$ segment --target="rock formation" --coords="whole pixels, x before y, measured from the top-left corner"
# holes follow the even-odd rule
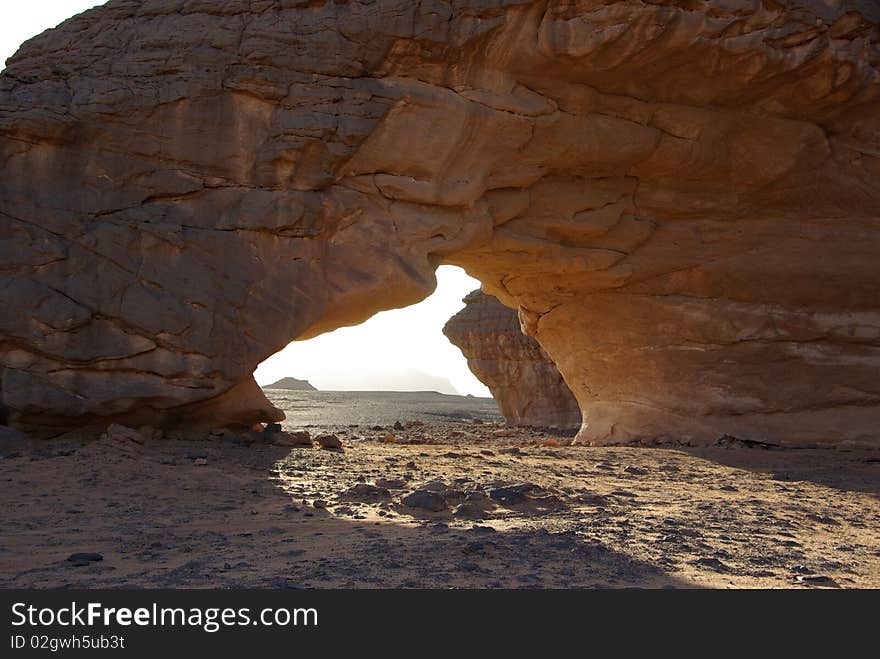
[[[313,391],[317,391],[317,389],[306,380],[301,380],[291,377],[285,377],[271,384],[263,386],[262,389],[279,389],[290,390]]]
[[[522,333],[516,312],[500,303],[497,299],[478,290],[463,298],[466,306],[445,324],[443,331],[452,343],[459,347],[467,359],[469,368],[491,391],[501,412],[509,423],[516,425],[569,429],[580,427],[581,415],[577,402],[554,364],[536,341]]]
[[[377,311],[412,304],[431,293],[437,264],[461,264],[507,305],[518,308],[523,326],[553,358],[583,409],[582,441],[613,442],[652,435],[712,440],[720,434],[785,441],[876,440],[880,419],[880,136],[879,5],[872,0],[617,0],[411,0],[338,1],[111,0],[24,44],[0,77],[0,303],[0,390],[12,424],[20,428],[67,427],[91,423],[223,425],[281,418],[251,377],[256,365],[291,341],[362,321]]]

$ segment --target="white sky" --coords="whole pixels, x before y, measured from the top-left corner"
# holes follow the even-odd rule
[[[10,58],[22,43],[32,37],[56,26],[68,18],[95,6],[105,4],[105,0],[0,0],[0,65]]]
[[[432,389],[444,392],[489,396],[489,391],[469,370],[462,354],[443,335],[441,329],[446,320],[463,307],[461,298],[481,284],[459,268],[444,265],[437,272],[438,289],[430,298],[409,308],[380,313],[357,327],[341,329],[305,342],[295,342],[262,364],[255,374],[259,384],[268,384],[287,375],[307,380],[320,389],[385,390]],[[100,0],[0,0],[0,62],[5,63],[24,41],[53,27],[75,14],[104,3]],[[450,382],[453,389],[443,385],[437,378]]]
[[[295,342],[262,364],[254,376],[261,385],[268,384],[286,376],[308,379],[318,389],[361,390],[436,390],[441,392],[490,396],[489,391],[470,371],[461,352],[446,339],[441,330],[446,321],[464,306],[461,297],[480,286],[479,281],[468,276],[460,267],[442,266],[437,271],[438,287],[434,294],[419,304],[403,309],[381,312],[359,326],[340,329],[304,342]],[[454,389],[444,388],[420,374],[444,378],[450,381]]]

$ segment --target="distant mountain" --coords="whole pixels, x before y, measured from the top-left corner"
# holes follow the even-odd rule
[[[291,377],[286,377],[263,387],[265,389],[305,390],[306,391],[317,391],[317,389],[306,380],[301,380]]]
[[[320,375],[319,383],[322,391],[369,391],[426,392],[431,391],[444,394],[458,395],[459,394],[448,378],[432,375],[416,369],[392,369],[387,371],[326,371]]]

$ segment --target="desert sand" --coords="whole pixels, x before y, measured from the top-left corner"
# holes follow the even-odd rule
[[[312,436],[331,431],[342,439],[343,449],[293,448],[219,438],[203,441],[149,440],[135,450],[114,452],[94,442],[62,441],[3,447],[0,473],[7,502],[0,531],[0,586],[35,588],[223,587],[320,588],[570,588],[593,587],[680,588],[880,588],[880,451],[838,449],[765,450],[743,446],[642,448],[567,446],[569,439],[531,430],[513,430],[494,423],[403,424],[404,429],[359,427],[310,428]],[[74,564],[66,559],[76,552],[98,552],[104,560]],[[404,500],[442,509],[435,511],[403,505]]]

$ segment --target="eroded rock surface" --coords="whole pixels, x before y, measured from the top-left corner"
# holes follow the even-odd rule
[[[554,364],[536,341],[522,333],[516,312],[502,304],[494,297],[476,290],[464,298],[466,306],[446,323],[442,331],[464,354],[471,370],[491,391],[501,412],[510,424],[540,427],[575,428],[581,425],[581,414],[577,403]]]
[[[685,3],[569,0],[499,0],[303,2],[196,0],[112,0],[24,44],[0,77],[0,304],[2,396],[12,423],[21,428],[117,421],[130,425],[243,424],[281,417],[251,378],[255,366],[284,345],[424,298],[434,287],[433,271],[439,263],[461,264],[504,303],[519,308],[523,325],[554,359],[584,411],[582,441],[611,442],[646,436],[774,438],[781,441],[876,440],[880,409],[880,101],[877,3],[870,0],[697,0]]]

